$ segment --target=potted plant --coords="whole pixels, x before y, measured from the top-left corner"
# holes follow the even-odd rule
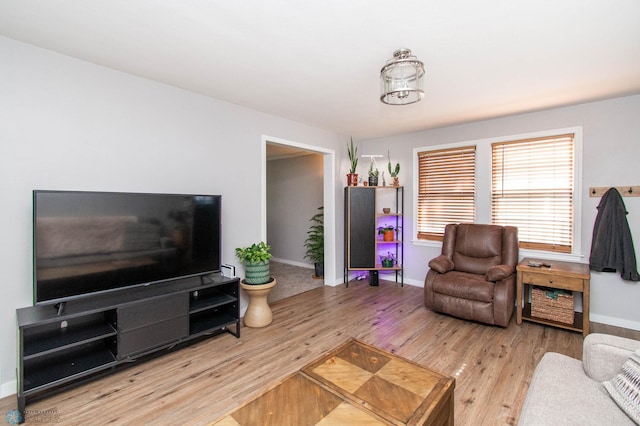
[[[236,256],[245,264],[245,279],[241,281],[240,286],[246,292],[249,297],[249,304],[244,315],[243,321],[246,326],[255,328],[267,326],[273,321],[273,315],[268,303],[267,298],[270,291],[276,284],[276,279],[269,276],[269,260],[272,256],[270,252],[271,247],[262,241],[249,246],[235,249]]]
[[[348,146],[348,154],[350,162],[350,172],[351,173],[347,174],[348,186],[357,186],[358,180],[358,176],[356,170],[358,162],[357,151],[357,147],[355,147],[353,143],[353,139],[351,138],[350,146]]]
[[[386,255],[382,255],[380,256],[381,262],[383,268],[393,268],[395,265],[396,259],[394,254],[390,252],[389,251]]]
[[[245,264],[245,283],[257,285],[264,284],[270,281],[269,260],[272,256],[270,252],[271,247],[262,241],[261,242],[252,244],[251,246],[245,247],[240,247],[235,249],[235,253],[237,258]]]
[[[375,160],[370,161],[370,165],[368,173],[369,177],[368,182],[369,186],[378,186],[378,181],[379,171],[375,165]]]
[[[399,184],[399,180],[398,176],[397,176],[400,170],[400,164],[396,162],[395,168],[392,168],[392,162],[391,164],[390,153],[388,149],[388,171],[390,175],[393,179],[393,184],[391,184],[395,187],[400,186]]]
[[[383,240],[388,242],[396,240],[395,239],[395,232],[399,229],[395,227],[385,224],[385,225],[377,228],[378,234],[379,235],[383,235]]]
[[[307,232],[307,238],[304,245],[307,249],[304,257],[313,262],[315,271],[313,278],[320,278],[324,276],[324,225],[323,206],[318,207],[319,212],[314,215],[310,220],[313,223]]]

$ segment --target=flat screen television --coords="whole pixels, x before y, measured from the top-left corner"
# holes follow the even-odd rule
[[[34,304],[54,304],[101,293],[212,273],[220,271],[221,257],[221,195],[207,195],[59,191],[35,190],[33,194]]]

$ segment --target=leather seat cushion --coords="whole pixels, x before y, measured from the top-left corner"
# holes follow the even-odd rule
[[[446,274],[439,274],[434,278],[433,287],[434,292],[458,298],[486,302],[492,302],[494,293],[495,283],[485,280],[483,275],[479,275],[457,271],[451,271]]]

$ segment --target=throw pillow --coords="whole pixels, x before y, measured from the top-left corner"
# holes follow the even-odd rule
[[[611,397],[616,403],[635,423],[640,425],[640,349],[637,349],[623,365],[622,372],[609,381],[603,382],[605,388]]]

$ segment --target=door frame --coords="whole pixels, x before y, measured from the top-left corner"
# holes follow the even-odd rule
[[[324,223],[324,251],[325,255],[324,268],[324,285],[336,285],[336,230],[335,181],[335,150],[301,143],[267,135],[262,135],[261,140],[261,228],[261,241],[267,241],[267,202],[266,198],[267,186],[266,165],[267,161],[266,156],[266,151],[267,143],[272,143],[302,149],[323,155],[323,189]]]

